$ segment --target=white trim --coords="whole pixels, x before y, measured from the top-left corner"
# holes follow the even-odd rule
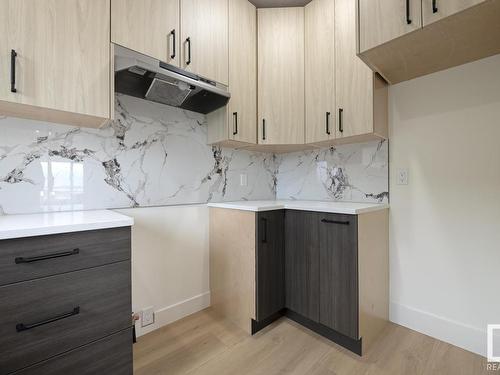
[[[486,329],[481,329],[431,313],[391,301],[390,308],[390,320],[395,323],[459,347],[485,357],[487,353],[487,333]]]
[[[179,302],[172,305],[155,310],[155,323],[141,329],[140,324],[136,324],[136,329],[138,337],[172,323],[178,320],[202,310],[210,306],[210,291],[201,294]]]

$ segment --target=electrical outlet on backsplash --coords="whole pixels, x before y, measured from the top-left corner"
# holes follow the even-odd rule
[[[101,129],[87,129],[13,118],[0,117],[0,205],[9,214],[19,213],[204,203],[210,201],[289,199],[336,200],[367,202],[388,201],[388,142],[375,142],[277,155],[207,146],[207,124],[203,115],[122,95],[116,95],[116,121]],[[246,175],[247,184],[241,184],[241,174]]]

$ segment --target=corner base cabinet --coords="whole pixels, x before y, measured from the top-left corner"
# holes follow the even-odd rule
[[[210,265],[212,304],[214,310],[233,321],[252,335],[283,315],[345,347],[361,356],[383,329],[388,321],[389,296],[388,243],[388,210],[384,209],[355,215],[296,210],[281,210],[258,212],[212,207],[210,211]]]
[[[2,318],[0,329],[0,374],[45,375],[80,375],[101,374],[132,375],[131,274],[131,227],[116,228],[32,237],[0,240],[0,314]]]

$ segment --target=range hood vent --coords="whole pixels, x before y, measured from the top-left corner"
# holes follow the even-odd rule
[[[230,94],[225,86],[208,80],[155,59],[116,45],[115,50],[115,91],[119,93],[200,113],[207,114],[225,106],[229,100]]]

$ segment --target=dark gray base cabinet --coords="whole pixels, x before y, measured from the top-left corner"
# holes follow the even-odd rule
[[[285,304],[285,270],[284,213],[283,209],[278,211],[259,212],[256,216],[256,318],[257,322],[265,321],[272,316],[282,310]]]
[[[109,229],[0,241],[0,269],[5,272],[0,277],[0,367],[0,375],[11,374],[104,374],[132,374],[131,299],[131,227]]]
[[[355,340],[359,339],[358,326],[357,220],[355,215],[326,214],[314,212],[287,210],[285,216],[285,242],[286,308],[313,322],[323,325]]]

